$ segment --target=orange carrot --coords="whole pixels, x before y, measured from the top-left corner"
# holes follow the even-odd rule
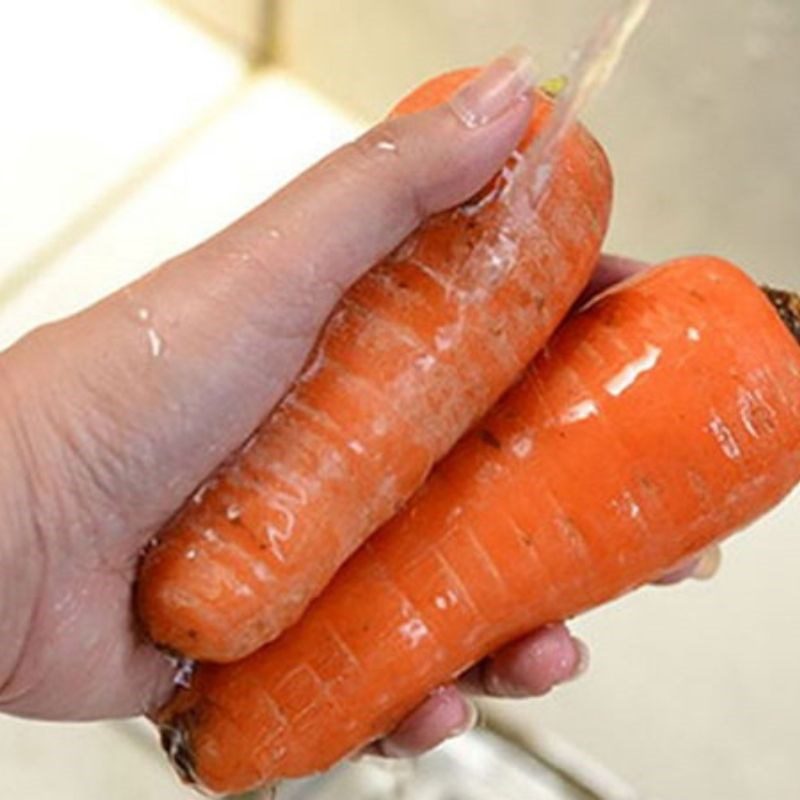
[[[392,256],[352,287],[336,310],[300,379],[240,454],[220,471],[169,527],[143,559],[138,590],[138,609],[152,640],[184,655],[204,660],[231,661],[253,651],[296,620],[345,559],[421,485],[432,466],[514,381],[526,364],[543,345],[589,279],[610,215],[611,178],[603,150],[578,126],[567,137],[554,160],[551,180],[535,214],[528,204],[509,204],[508,195],[518,173],[519,153],[485,192],[470,202],[431,219]],[[401,104],[396,113],[408,113],[441,102],[474,73],[465,71],[435,79]],[[521,147],[526,148],[549,115],[553,103],[542,94]]]
[[[394,727],[432,688],[447,682],[496,648],[545,623],[566,619],[640,585],[768,511],[800,480],[800,347],[763,293],[736,267],[711,257],[675,261],[602,296],[565,324],[515,388],[444,459],[415,498],[352,557],[297,624],[276,641],[237,664],[200,666],[189,689],[179,693],[160,717],[165,745],[184,774],[217,791],[237,791],[275,780],[321,771]],[[787,320],[800,321],[800,300],[786,297],[779,305]]]

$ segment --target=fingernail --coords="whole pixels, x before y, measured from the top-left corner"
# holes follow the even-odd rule
[[[465,714],[463,722],[452,729],[447,738],[452,738],[467,732],[475,727],[479,718],[479,713],[475,704],[464,698],[464,710]]]
[[[510,50],[486,66],[477,77],[462,87],[449,102],[457,115],[468,128],[475,128],[486,124],[500,116],[512,106],[520,97],[533,88],[535,84],[534,63],[530,52],[520,46]]]
[[[721,562],[721,550],[717,547],[712,547],[702,555],[692,572],[692,577],[698,580],[709,580],[718,572]]]
[[[386,738],[379,742],[376,749],[378,755],[386,758],[399,759],[412,758],[420,753],[416,750],[400,745],[390,738]]]
[[[572,643],[575,650],[576,658],[576,664],[570,676],[566,682],[570,682],[576,680],[586,673],[590,664],[590,652],[588,646],[581,640],[572,636]]]

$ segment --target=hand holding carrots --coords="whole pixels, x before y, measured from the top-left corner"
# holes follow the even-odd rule
[[[524,131],[533,102],[524,65],[500,61],[454,103],[385,124],[315,166],[274,197],[223,232],[82,313],[33,332],[0,356],[4,392],[0,393],[0,510],[6,523],[0,542],[0,610],[4,646],[0,655],[0,711],[55,720],[118,717],[155,710],[172,692],[175,667],[139,635],[132,614],[132,586],[140,550],[221,460],[240,445],[291,384],[340,294],[426,217],[472,196],[500,167]],[[461,684],[470,691],[515,695],[543,693],[581,668],[583,652],[562,626],[550,626],[505,649],[467,674]],[[472,715],[461,691],[448,687],[432,697],[376,748],[389,755],[416,752],[467,726]],[[599,268],[598,282],[617,277],[634,267],[610,261]],[[152,348],[154,335],[164,346]]]
[[[21,715],[60,719],[118,717],[155,709],[171,692],[175,667],[140,637],[132,618],[131,593],[139,551],[219,462],[242,442],[293,380],[340,292],[410,232],[425,216],[468,198],[499,168],[523,131],[531,108],[524,70],[505,62],[463,101],[458,114],[447,104],[417,116],[382,125],[309,170],[272,199],[212,239],[82,313],[35,331],[0,356],[3,390],[0,394],[0,505],[5,523],[0,540],[0,615],[4,640],[0,659],[0,710]],[[541,691],[571,675],[579,661],[577,649],[563,628],[553,628],[530,638],[531,660],[525,644],[470,683],[494,689],[514,682],[513,692]],[[418,750],[468,723],[470,710],[460,695],[448,689],[425,706],[385,748],[387,752]],[[463,119],[471,114],[487,119],[472,128]],[[158,354],[151,347],[151,331],[164,343]]]

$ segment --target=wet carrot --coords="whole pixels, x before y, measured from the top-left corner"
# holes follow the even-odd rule
[[[239,664],[200,666],[190,689],[181,692],[160,715],[165,745],[184,774],[217,791],[231,791],[322,770],[391,729],[435,687],[450,680],[496,648],[545,623],[567,619],[642,584],[766,512],[800,480],[800,342],[789,331],[800,322],[800,299],[774,292],[775,305],[736,267],[711,257],[675,261],[606,294],[565,323],[521,380],[439,465],[413,501],[355,553],[295,627]]]
[[[419,487],[432,467],[514,380],[547,339],[585,285],[595,263],[607,225],[611,199],[611,176],[602,149],[582,128],[575,128],[566,138],[553,164],[551,180],[535,213],[529,204],[508,201],[519,173],[519,152],[485,191],[462,206],[432,218],[395,253],[350,289],[333,315],[300,379],[239,455],[226,465],[168,527],[142,561],[137,596],[138,611],[154,642],[201,660],[228,661],[244,656],[294,622],[347,556]],[[434,79],[401,104],[395,113],[411,113],[443,101],[473,73],[468,70]],[[549,114],[553,102],[541,94],[521,148],[526,149]]]

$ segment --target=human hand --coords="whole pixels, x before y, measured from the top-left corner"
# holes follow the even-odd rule
[[[231,227],[78,315],[36,330],[0,356],[0,510],[6,523],[0,536],[0,711],[52,719],[93,719],[151,712],[171,691],[176,667],[139,636],[130,600],[139,552],[216,465],[240,445],[291,384],[337,299],[354,280],[393,248],[427,216],[469,198],[500,167],[523,131],[533,102],[521,75],[495,68],[493,83],[474,93],[489,105],[473,118],[491,118],[477,127],[462,121],[469,108],[451,105],[384,123],[327,158]],[[516,695],[541,693],[574,673],[582,662],[581,650],[563,626],[553,626],[507,648],[466,675],[461,688]],[[432,696],[379,747],[385,754],[418,752],[466,726],[473,713],[460,688],[449,687]]]

